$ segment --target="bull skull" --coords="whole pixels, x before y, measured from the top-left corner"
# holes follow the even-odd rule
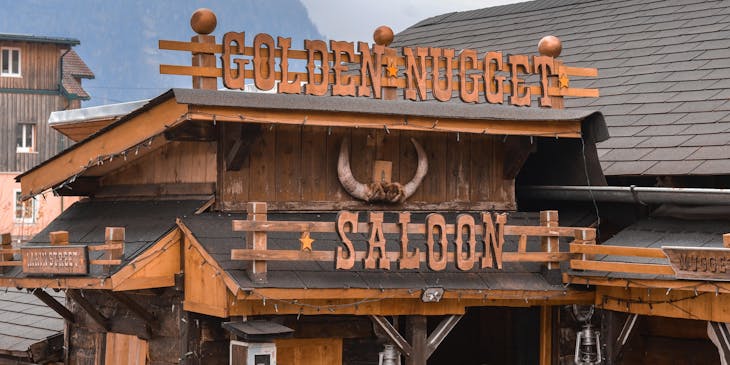
[[[375,182],[368,184],[364,184],[357,181],[354,177],[351,171],[349,159],[349,139],[344,137],[340,150],[337,169],[339,180],[346,191],[355,198],[369,202],[376,202],[399,203],[404,201],[410,197],[418,188],[426,174],[428,169],[428,161],[426,153],[421,146],[415,139],[410,138],[418,154],[418,165],[414,176],[411,181],[404,185],[399,183]]]

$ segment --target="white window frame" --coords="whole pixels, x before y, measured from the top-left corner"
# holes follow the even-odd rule
[[[21,153],[31,153],[36,151],[35,147],[36,145],[36,125],[33,123],[18,123],[17,128],[19,128],[18,133],[22,133],[21,141],[22,145],[16,145],[16,152]],[[30,130],[31,136],[31,146],[26,146],[25,144],[28,130]],[[17,133],[16,138],[17,140]]]
[[[31,224],[36,223],[37,218],[38,214],[38,206],[37,201],[34,197],[23,202],[19,202],[19,196],[22,194],[20,189],[14,189],[13,195],[14,199],[14,221],[17,223]],[[18,204],[22,204],[21,211],[25,213],[25,209],[24,205],[28,204],[32,204],[31,213],[32,211],[31,217],[18,217]]]
[[[2,47],[0,50],[0,76],[5,77],[22,77],[22,52],[20,48],[14,47]],[[6,50],[10,53],[8,58],[10,65],[8,68],[8,72],[3,72],[3,68],[4,66],[2,60],[3,60],[2,55]],[[12,70],[13,68],[12,55],[13,51],[18,51],[18,66],[17,64],[18,72],[14,74]]]

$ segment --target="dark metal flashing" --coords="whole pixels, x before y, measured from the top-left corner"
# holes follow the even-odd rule
[[[35,43],[47,43],[67,45],[71,46],[75,46],[80,44],[80,40],[73,38],[58,37],[40,36],[20,34],[16,34],[0,33],[0,41],[30,42]]]

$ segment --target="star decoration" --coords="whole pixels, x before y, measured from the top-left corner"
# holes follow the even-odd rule
[[[567,75],[568,74],[562,73],[559,77],[559,87],[562,88],[568,88],[569,86],[569,79]]]
[[[312,251],[312,244],[315,240],[310,237],[310,232],[302,232],[301,237],[300,236],[299,240],[301,243],[301,251]]]
[[[396,67],[392,61],[389,61],[387,66],[386,68],[386,72],[388,77],[397,77],[398,68]]]

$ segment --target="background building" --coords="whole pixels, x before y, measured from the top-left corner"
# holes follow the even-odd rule
[[[14,182],[15,176],[42,162],[70,145],[70,140],[48,126],[49,115],[54,111],[80,108],[80,100],[87,100],[91,98],[81,86],[82,79],[94,78],[93,74],[72,48],[80,43],[77,39],[6,34],[0,34],[0,135],[2,139],[0,151],[0,207],[4,213],[0,218],[0,232],[11,232],[14,240],[20,240],[34,235],[71,203],[68,198],[55,197],[50,192],[24,203],[20,202],[20,186]]]

